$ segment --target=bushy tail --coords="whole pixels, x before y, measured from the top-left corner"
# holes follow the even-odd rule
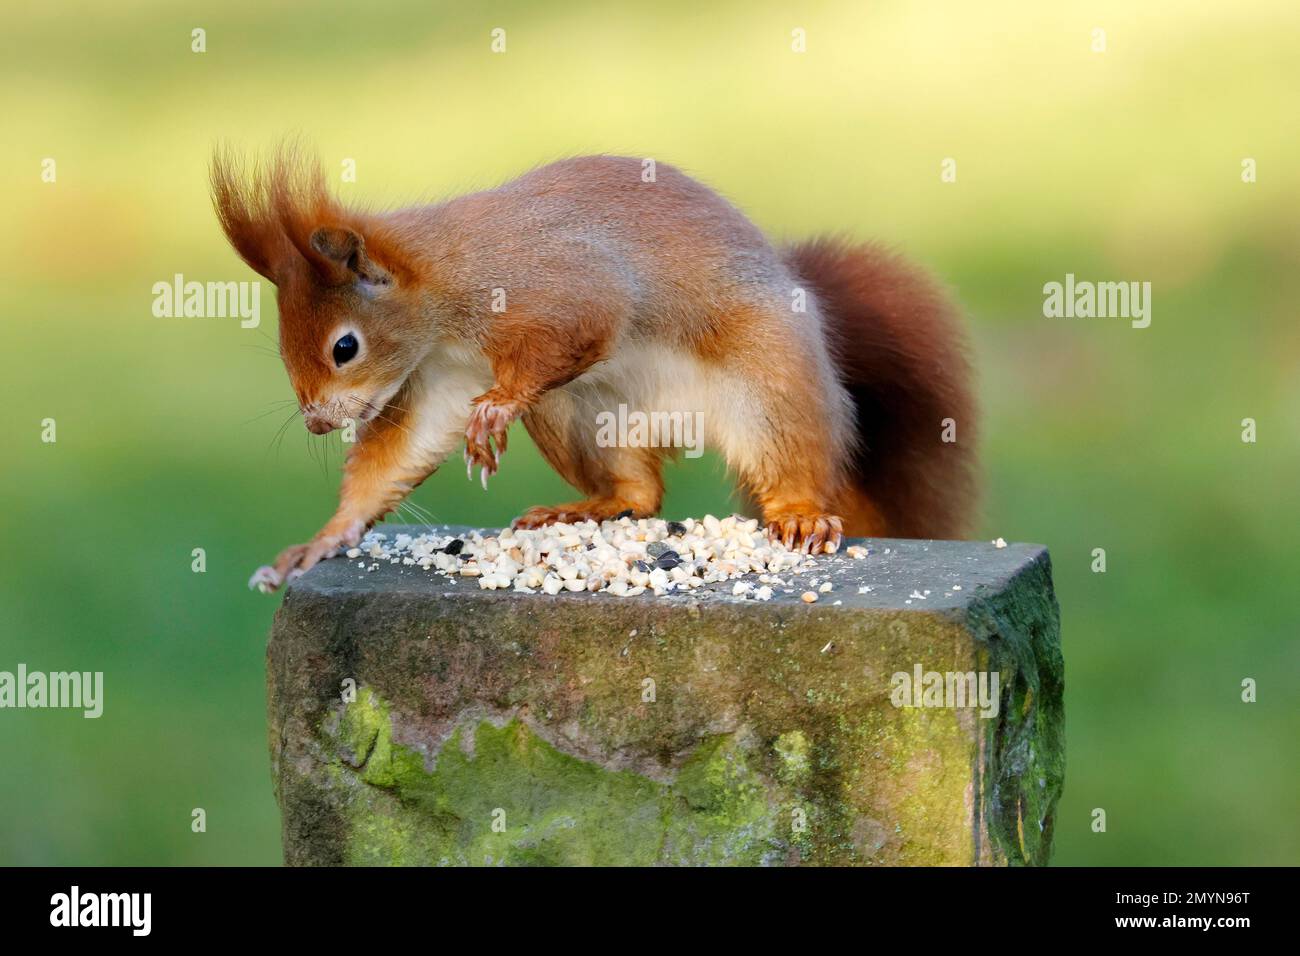
[[[919,538],[955,538],[971,533],[976,498],[975,453],[976,426],[971,367],[966,357],[965,337],[957,311],[940,286],[924,272],[881,247],[817,239],[786,250],[787,263],[815,293],[822,308],[835,361],[856,408],[859,443],[851,465],[852,486],[840,508],[848,534]]]

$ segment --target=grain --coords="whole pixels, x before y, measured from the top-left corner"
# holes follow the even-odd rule
[[[733,599],[771,601],[774,585],[792,584],[794,575],[828,570],[828,562],[838,560],[828,555],[812,556],[770,540],[756,519],[733,516],[672,521],[637,519],[625,513],[613,520],[557,524],[533,530],[507,528],[495,533],[441,534],[434,528],[419,535],[369,532],[358,548],[347,549],[348,557],[363,557],[443,576],[453,581],[463,578],[476,579],[480,589],[558,595],[565,592],[600,591],[620,597],[684,593],[706,585],[731,583],[726,592]],[[870,552],[854,545],[853,557],[860,560]],[[832,589],[829,580],[819,586],[822,594]]]

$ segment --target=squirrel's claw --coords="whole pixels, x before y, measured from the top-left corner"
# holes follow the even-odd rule
[[[485,399],[475,404],[466,429],[465,457],[467,464],[467,476],[471,481],[474,465],[480,466],[480,480],[486,491],[488,478],[495,474],[498,469],[500,460],[506,450],[508,427],[518,413],[512,405],[502,405]]]
[[[799,515],[779,515],[769,520],[768,533],[771,539],[781,543],[787,549],[797,548],[805,553],[816,554],[829,553],[838,550],[842,540],[843,528],[842,521],[838,516],[823,514]]]
[[[254,589],[267,594],[274,592],[282,582],[280,577],[272,567],[264,565],[258,568],[249,579],[248,585],[250,589]]]

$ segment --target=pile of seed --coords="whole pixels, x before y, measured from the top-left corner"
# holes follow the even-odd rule
[[[720,519],[710,515],[699,521],[620,518],[601,522],[561,523],[534,530],[505,529],[496,534],[440,535],[433,531],[421,535],[369,533],[358,548],[349,549],[346,555],[368,570],[377,570],[380,562],[418,567],[450,578],[476,578],[481,589],[512,589],[523,593],[601,591],[622,597],[688,591],[705,585],[733,580],[732,595],[770,601],[774,588],[792,584],[780,575],[816,570],[816,559],[769,539],[756,520],[733,516]],[[866,557],[866,549],[852,545],[845,552],[852,558]],[[804,601],[817,601],[817,592],[804,593]],[[757,584],[739,578],[757,573]],[[827,581],[818,589],[823,594],[832,588]]]

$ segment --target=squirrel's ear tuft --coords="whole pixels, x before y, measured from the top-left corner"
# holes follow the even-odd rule
[[[251,268],[278,285],[293,273],[309,266],[327,281],[335,277],[333,263],[316,255],[307,240],[314,224],[341,218],[343,214],[326,189],[324,171],[300,142],[289,140],[261,161],[237,154],[232,148],[219,146],[214,152],[209,169],[213,203],[221,225],[232,246]]]
[[[365,240],[359,233],[349,228],[337,226],[315,228],[310,237],[310,245],[313,251],[325,261],[331,264],[337,282],[357,281],[371,287],[380,287],[392,284],[392,276],[370,258],[366,251]]]
[[[213,204],[222,228],[235,251],[252,269],[273,282],[287,255],[292,255],[292,249],[271,206],[269,182],[265,171],[245,161],[228,148],[218,148],[213,155],[210,166],[210,181]]]
[[[278,285],[288,277],[309,270],[315,280],[329,287],[356,284],[361,291],[371,295],[395,283],[394,270],[405,284],[410,276],[399,243],[391,242],[382,229],[368,218],[347,212],[329,193],[323,169],[300,142],[290,140],[260,163],[246,160],[226,147],[215,150],[210,171],[214,207],[230,243],[249,266]],[[361,232],[371,235],[370,250]]]

